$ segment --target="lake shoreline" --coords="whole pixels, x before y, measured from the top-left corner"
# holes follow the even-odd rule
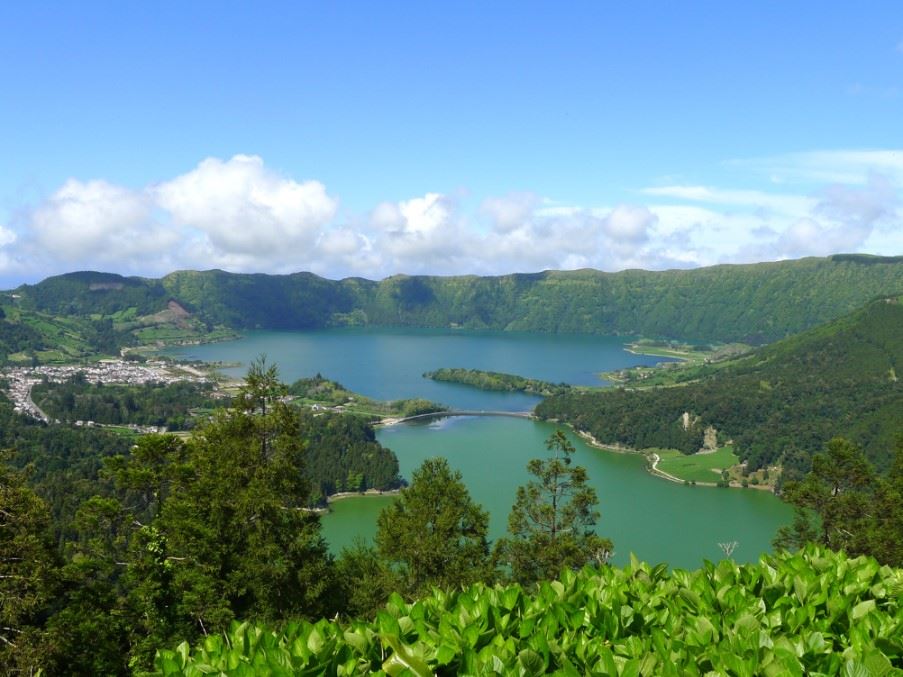
[[[565,424],[585,442],[588,446],[612,453],[642,455],[650,462],[646,464],[646,471],[652,475],[671,482],[692,486],[714,488],[745,489],[751,489],[768,492],[774,494],[773,486],[767,485],[749,485],[745,487],[739,483],[732,481],[726,486],[722,486],[715,482],[691,481],[685,480],[660,470],[657,466],[661,458],[657,453],[640,450],[630,447],[601,443],[590,433],[578,430],[570,424]]]
[[[339,492],[328,496],[326,500],[328,504],[350,498],[371,497],[396,496],[400,495],[401,489],[383,490],[369,489],[362,492]]]

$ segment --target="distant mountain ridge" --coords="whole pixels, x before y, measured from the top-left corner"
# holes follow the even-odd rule
[[[333,281],[308,272],[282,275],[228,273],[220,270],[174,272],[159,279],[121,276],[109,273],[79,272],[51,277],[35,285],[24,285],[15,290],[23,307],[60,315],[107,315],[134,307],[138,316],[160,312],[172,300],[209,325],[223,325],[236,329],[308,329],[351,325],[445,327],[562,333],[628,334],[696,341],[740,341],[755,343],[771,342],[841,316],[879,296],[903,292],[903,257],[877,257],[844,253],[830,257],[738,265],[721,265],[690,270],[602,272],[588,269],[494,276],[393,276],[377,282],[356,277]]]

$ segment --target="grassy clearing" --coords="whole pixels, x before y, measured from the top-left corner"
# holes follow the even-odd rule
[[[684,480],[689,481],[715,483],[721,479],[720,471],[730,468],[740,462],[734,452],[732,446],[725,446],[712,453],[687,455],[675,450],[654,450],[661,459],[658,465],[659,470]]]

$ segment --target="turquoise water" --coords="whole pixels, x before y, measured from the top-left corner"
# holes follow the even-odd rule
[[[772,495],[764,491],[689,487],[663,480],[646,473],[642,456],[607,452],[590,447],[571,434],[576,451],[575,462],[587,468],[590,482],[598,493],[600,517],[596,531],[614,541],[616,563],[627,563],[631,552],[650,562],[668,561],[672,566],[695,567],[704,559],[719,559],[723,555],[717,543],[735,541],[739,544],[733,556],[736,561],[752,561],[767,550],[778,526],[790,522],[792,509]],[[545,456],[545,439],[556,429],[552,424],[498,417],[455,417],[429,424],[392,426],[378,431],[379,442],[393,449],[399,457],[402,474],[407,477],[426,458],[443,455],[460,472],[473,498],[490,511],[490,532],[493,539],[504,534],[517,486],[529,480],[526,465],[530,458]],[[325,534],[334,552],[351,543],[356,536],[371,538],[375,531],[377,513],[391,499],[364,497],[338,500],[323,521]]]
[[[539,400],[525,395],[492,393],[422,379],[422,372],[447,365],[503,371],[551,381],[578,384],[601,384],[596,373],[637,364],[652,364],[660,359],[633,355],[623,350],[624,339],[608,337],[561,336],[389,329],[385,330],[337,330],[317,332],[256,332],[234,342],[185,347],[170,352],[186,358],[247,363],[262,352],[278,365],[284,381],[319,372],[362,394],[382,399],[426,397],[460,409],[527,410]],[[594,450],[572,435],[577,462],[585,466],[600,499],[598,532],[614,540],[616,563],[627,561],[631,552],[650,562],[668,561],[672,566],[695,567],[704,559],[720,559],[719,542],[738,541],[734,559],[749,562],[768,550],[776,529],[791,520],[791,509],[772,495],[762,491],[687,487],[648,475],[642,457]],[[545,455],[544,441],[555,428],[551,424],[501,417],[454,417],[431,422],[380,428],[377,438],[396,453],[405,478],[426,458],[443,455],[460,472],[474,499],[489,510],[491,537],[503,536],[517,486],[527,481],[527,460]],[[335,553],[359,538],[372,539],[378,513],[392,498],[359,497],[336,502],[323,520],[324,534]],[[239,376],[244,367],[233,370]]]
[[[663,358],[635,355],[624,350],[625,338],[585,336],[414,329],[338,329],[309,332],[252,332],[240,340],[172,349],[167,353],[184,358],[209,361],[240,362],[243,366],[225,371],[237,376],[243,375],[250,360],[263,353],[278,365],[282,379],[287,382],[318,373],[366,396],[384,400],[421,397],[461,409],[524,410],[532,408],[540,399],[519,393],[492,393],[454,384],[435,382],[421,377],[424,372],[444,367],[460,367],[512,373],[533,378],[576,385],[605,385],[598,373],[629,366],[654,364]]]

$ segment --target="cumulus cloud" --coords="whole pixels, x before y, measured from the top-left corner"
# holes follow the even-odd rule
[[[39,261],[50,259],[77,261],[81,267],[115,264],[124,264],[129,267],[164,253],[177,246],[178,236],[172,229],[155,222],[152,217],[153,203],[146,191],[137,191],[114,185],[102,180],[82,181],[70,179],[39,206],[28,215],[27,234],[22,243],[27,255]]]
[[[467,252],[470,234],[464,229],[456,200],[439,193],[427,193],[426,195],[395,203],[381,203],[372,211],[367,225],[372,248],[379,254],[381,271],[386,274],[397,272],[426,272],[430,271],[453,272],[458,265],[467,263],[461,259]]]
[[[644,206],[620,205],[614,208],[591,209],[571,207],[542,207],[537,200],[532,209],[523,211],[518,217],[517,226],[509,222],[495,228],[475,242],[475,252],[487,263],[502,271],[562,268],[566,269],[592,267],[608,269],[630,265],[641,259],[657,217]]]
[[[525,224],[531,217],[534,211],[541,203],[539,196],[530,192],[513,192],[501,197],[491,197],[484,199],[479,210],[490,221],[494,229],[504,233],[509,232]]]
[[[157,204],[168,213],[175,224],[197,230],[205,234],[219,257],[238,256],[254,257],[285,253],[298,248],[308,248],[313,245],[321,228],[330,222],[336,214],[337,202],[327,194],[323,184],[316,181],[297,182],[281,176],[265,167],[261,157],[237,155],[225,162],[215,158],[206,159],[193,170],[172,180],[160,184],[152,190]]]

